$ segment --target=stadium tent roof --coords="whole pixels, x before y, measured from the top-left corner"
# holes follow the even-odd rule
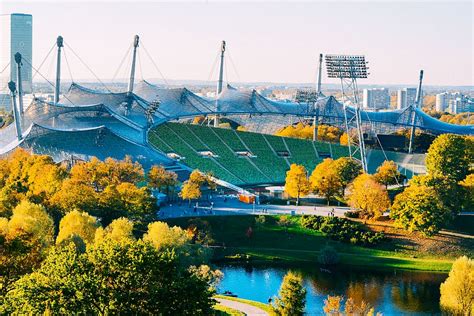
[[[24,113],[21,124],[23,132],[23,138],[27,138],[35,125],[51,130],[74,133],[92,129],[105,129],[116,136],[138,146],[147,145],[146,134],[151,127],[176,119],[210,114],[233,115],[257,115],[283,117],[288,116],[309,117],[315,115],[313,109],[304,104],[270,100],[253,90],[239,90],[227,85],[215,100],[200,97],[186,88],[161,88],[144,81],[137,84],[133,94],[96,91],[73,83],[66,94],[61,98],[59,104],[55,104],[38,100],[34,100]],[[446,123],[431,117],[419,109],[415,109],[417,118],[415,123],[417,127],[435,134],[450,133],[474,135],[474,125],[463,126]],[[375,112],[362,110],[361,116],[363,122],[399,127],[410,127],[411,107],[399,110]],[[331,96],[327,96],[318,100],[317,108],[321,117],[344,120],[344,106]],[[15,125],[12,124],[0,131],[0,154],[4,154],[20,144],[16,139]],[[154,100],[160,100],[159,108],[153,113],[153,124],[149,124],[146,112]],[[354,114],[353,108],[347,107],[347,113],[349,120]],[[131,106],[127,112],[129,102]]]

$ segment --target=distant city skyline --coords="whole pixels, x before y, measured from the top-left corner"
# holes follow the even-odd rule
[[[0,4],[0,14],[24,13],[33,15],[33,60],[36,67],[42,61],[60,34],[101,79],[112,79],[135,34],[139,34],[142,40],[138,77],[159,79],[160,75],[146,55],[148,51],[166,78],[174,80],[216,80],[216,70],[209,76],[222,39],[227,41],[226,77],[229,82],[309,83],[316,80],[317,58],[319,53],[365,54],[370,63],[369,79],[361,80],[361,84],[391,85],[395,84],[416,85],[420,68],[425,70],[425,85],[474,86],[473,39],[473,2],[360,2],[244,3],[240,4],[216,2],[200,3],[114,2],[110,1],[98,2],[44,2],[34,1],[14,2],[6,0]],[[66,47],[67,56],[73,79],[96,79]],[[41,69],[48,77],[53,78],[54,64],[48,60]],[[128,76],[125,66],[115,76],[120,79]],[[69,70],[63,69],[64,80],[70,79]],[[335,79],[330,80],[323,76],[323,83],[338,83]]]

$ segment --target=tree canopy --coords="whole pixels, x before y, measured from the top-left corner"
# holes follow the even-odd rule
[[[299,203],[299,198],[307,195],[310,191],[310,182],[307,175],[307,172],[304,166],[295,164],[292,164],[286,174],[285,188],[285,192],[286,192],[292,197],[297,199],[296,205],[300,204]]]
[[[292,315],[293,316],[303,315],[305,307],[306,301],[306,289],[304,288],[302,276],[291,271],[289,271],[284,277],[280,288],[279,295],[275,300],[273,306],[273,310],[276,315],[288,316]]]

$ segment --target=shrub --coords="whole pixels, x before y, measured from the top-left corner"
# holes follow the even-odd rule
[[[328,245],[326,245],[320,252],[319,256],[318,257],[318,261],[320,264],[327,265],[334,265],[338,263],[339,263],[339,256],[335,249],[332,247]]]
[[[303,216],[301,220],[301,225],[306,228],[320,231],[333,240],[354,244],[366,246],[373,246],[384,240],[384,235],[381,231],[377,233],[365,230],[362,225],[343,218],[335,217],[309,216]]]
[[[266,221],[266,217],[264,215],[260,215],[256,217],[255,216],[255,221],[257,225],[264,225]]]
[[[344,216],[348,218],[359,218],[360,214],[360,212],[358,211],[348,211],[344,213]]]

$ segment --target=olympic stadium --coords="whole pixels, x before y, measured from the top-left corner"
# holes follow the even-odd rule
[[[6,155],[19,146],[38,154],[48,154],[58,161],[74,158],[87,160],[94,156],[103,159],[107,157],[123,159],[127,154],[146,168],[159,163],[172,170],[185,171],[197,168],[205,172],[212,172],[216,178],[230,184],[239,186],[283,183],[291,162],[302,164],[310,171],[326,157],[336,158],[349,156],[349,148],[338,144],[274,136],[277,130],[298,120],[307,119],[343,128],[357,113],[355,106],[344,105],[333,97],[320,94],[313,104],[302,102],[285,102],[268,99],[254,90],[241,90],[228,85],[224,86],[222,78],[222,61],[216,99],[199,96],[186,88],[168,88],[154,85],[146,81],[134,82],[134,58],[127,92],[112,92],[107,89],[96,91],[73,82],[65,94],[59,96],[59,80],[57,80],[54,103],[36,99],[21,112],[14,106],[15,122],[0,130],[0,155]],[[360,110],[361,128],[365,133],[389,134],[401,129],[418,129],[434,135],[449,133],[474,136],[474,125],[461,126],[442,122],[426,114],[416,106],[410,105],[403,109],[377,112]],[[403,173],[410,177],[415,174],[424,172],[424,155],[372,149],[366,152],[368,171],[373,172],[386,159],[395,161]],[[196,116],[233,121],[245,127],[245,131],[188,123]],[[138,50],[138,36],[135,41],[134,51]],[[16,90],[12,88],[12,99],[16,98]],[[58,55],[61,48],[58,43]]]

